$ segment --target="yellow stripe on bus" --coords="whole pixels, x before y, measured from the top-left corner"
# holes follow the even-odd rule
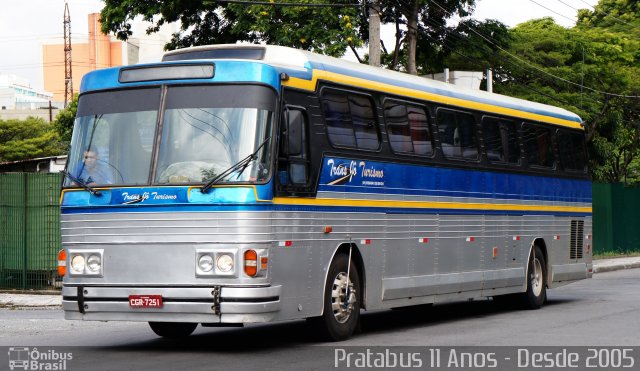
[[[442,202],[406,201],[382,200],[363,200],[343,199],[327,198],[317,199],[297,198],[275,197],[272,203],[283,205],[316,206],[355,207],[399,208],[414,209],[444,209],[502,211],[522,211],[555,212],[592,213],[592,207],[556,206],[513,204],[470,203]]]
[[[450,105],[487,112],[549,123],[577,129],[584,129],[580,123],[572,121],[539,114],[532,113],[510,108],[503,107],[435,94],[373,81],[322,70],[314,70],[312,79],[308,80],[292,77],[287,81],[283,82],[283,85],[309,91],[315,91],[318,80],[324,80],[383,92]]]

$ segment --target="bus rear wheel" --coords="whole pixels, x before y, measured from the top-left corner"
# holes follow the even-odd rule
[[[167,322],[149,322],[149,325],[155,334],[162,337],[169,338],[181,338],[189,336],[197,327],[197,323],[189,323]]]
[[[360,279],[356,268],[352,263],[350,269],[348,270],[349,259],[347,254],[339,254],[334,259],[330,266],[324,292],[324,308],[322,317],[312,319],[319,326],[323,336],[326,340],[333,341],[340,341],[348,339],[354,332],[357,328],[360,316],[360,304],[361,290]],[[349,276],[347,279],[347,271],[349,271]]]
[[[526,292],[522,293],[521,300],[524,307],[528,309],[539,309],[544,303],[546,299],[546,263],[542,251],[538,246],[534,245],[528,262],[527,287]]]

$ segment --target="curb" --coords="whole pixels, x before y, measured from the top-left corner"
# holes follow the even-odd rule
[[[621,264],[609,265],[605,265],[598,267],[599,266],[594,266],[594,273],[601,273],[614,271],[626,269],[631,269],[640,268],[640,262],[632,262],[634,263]]]

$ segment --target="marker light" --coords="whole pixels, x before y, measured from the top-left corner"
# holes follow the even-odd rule
[[[247,250],[244,254],[244,268],[245,274],[246,274],[251,277],[254,277],[257,273],[258,264],[257,263],[257,254],[255,250]]]
[[[62,277],[63,276],[65,276],[66,272],[66,261],[67,257],[66,250],[63,249],[58,252],[58,275]]]

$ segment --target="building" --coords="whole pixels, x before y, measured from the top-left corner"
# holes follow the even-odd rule
[[[74,93],[79,91],[81,79],[87,73],[93,70],[137,63],[139,46],[133,43],[118,41],[112,36],[102,33],[98,13],[88,14],[88,36],[72,36],[72,66],[73,88]],[[64,43],[43,42],[43,77],[45,90],[53,92],[53,100],[59,102],[64,102],[65,84],[65,58]]]
[[[66,154],[59,156],[55,156],[8,162],[0,162],[0,173],[27,172],[57,173],[64,170],[67,158]]]
[[[27,110],[48,107],[53,97],[52,93],[32,88],[26,79],[13,75],[0,75],[0,110]]]

